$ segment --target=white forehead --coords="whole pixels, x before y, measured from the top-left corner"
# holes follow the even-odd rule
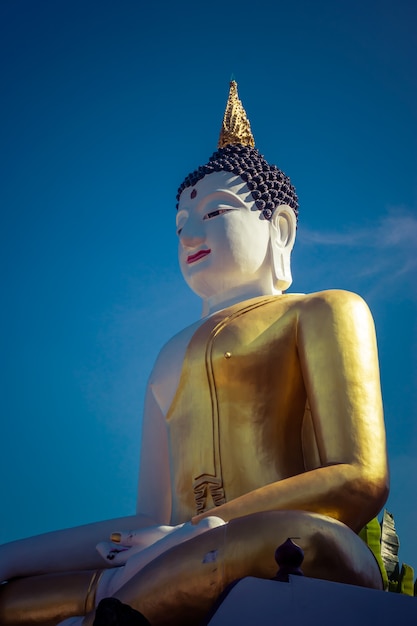
[[[178,207],[178,211],[186,210],[188,211],[201,206],[223,192],[234,195],[242,204],[248,204],[254,202],[251,194],[245,182],[240,177],[228,172],[222,171],[212,173],[205,176],[193,186],[183,190],[180,197]]]

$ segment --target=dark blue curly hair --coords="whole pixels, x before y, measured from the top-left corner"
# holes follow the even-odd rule
[[[288,177],[274,165],[270,165],[259,152],[256,148],[240,145],[228,145],[217,150],[210,158],[207,164],[202,166],[187,176],[178,189],[177,198],[177,209],[180,196],[183,190],[194,185],[205,176],[211,173],[223,171],[230,172],[241,178],[247,185],[258,209],[262,212],[265,219],[270,220],[275,210],[279,205],[286,204],[292,208],[297,218],[298,214],[298,200],[295,190]]]

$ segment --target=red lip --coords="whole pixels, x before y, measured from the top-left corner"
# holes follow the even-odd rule
[[[187,264],[190,264],[195,262],[206,256],[211,253],[211,249],[202,249],[204,250],[200,250],[194,254],[188,256],[187,259]]]

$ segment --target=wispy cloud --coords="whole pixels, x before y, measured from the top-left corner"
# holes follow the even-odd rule
[[[415,246],[417,239],[417,217],[405,211],[392,210],[388,215],[382,217],[377,223],[370,226],[350,230],[346,232],[335,232],[315,231],[307,229],[302,230],[300,234],[300,239],[307,244],[311,243],[316,244],[353,247],[361,247],[364,245],[376,248],[402,247],[412,244]]]
[[[365,229],[361,231],[353,231],[344,233],[336,232],[315,231],[303,228],[297,238],[304,244],[317,244],[331,246],[336,246],[355,247],[363,245],[369,236],[369,231]]]
[[[404,213],[391,213],[384,217],[378,225],[375,235],[375,245],[379,247],[404,246],[412,245],[415,250],[417,239],[417,219],[415,215]]]
[[[317,248],[323,253],[323,247],[330,254],[337,254],[337,272],[342,266],[345,273],[351,273],[358,277],[371,277],[375,279],[374,289],[378,289],[378,276],[391,283],[399,278],[406,279],[416,274],[417,266],[417,217],[410,212],[403,209],[394,208],[373,225],[348,230],[344,232],[315,231],[308,229],[300,229],[299,238],[300,242],[312,252]]]

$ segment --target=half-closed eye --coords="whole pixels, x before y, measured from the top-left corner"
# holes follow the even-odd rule
[[[205,215],[204,214],[203,220],[211,219],[227,212],[235,210],[234,208],[222,208],[214,211],[210,212]]]

